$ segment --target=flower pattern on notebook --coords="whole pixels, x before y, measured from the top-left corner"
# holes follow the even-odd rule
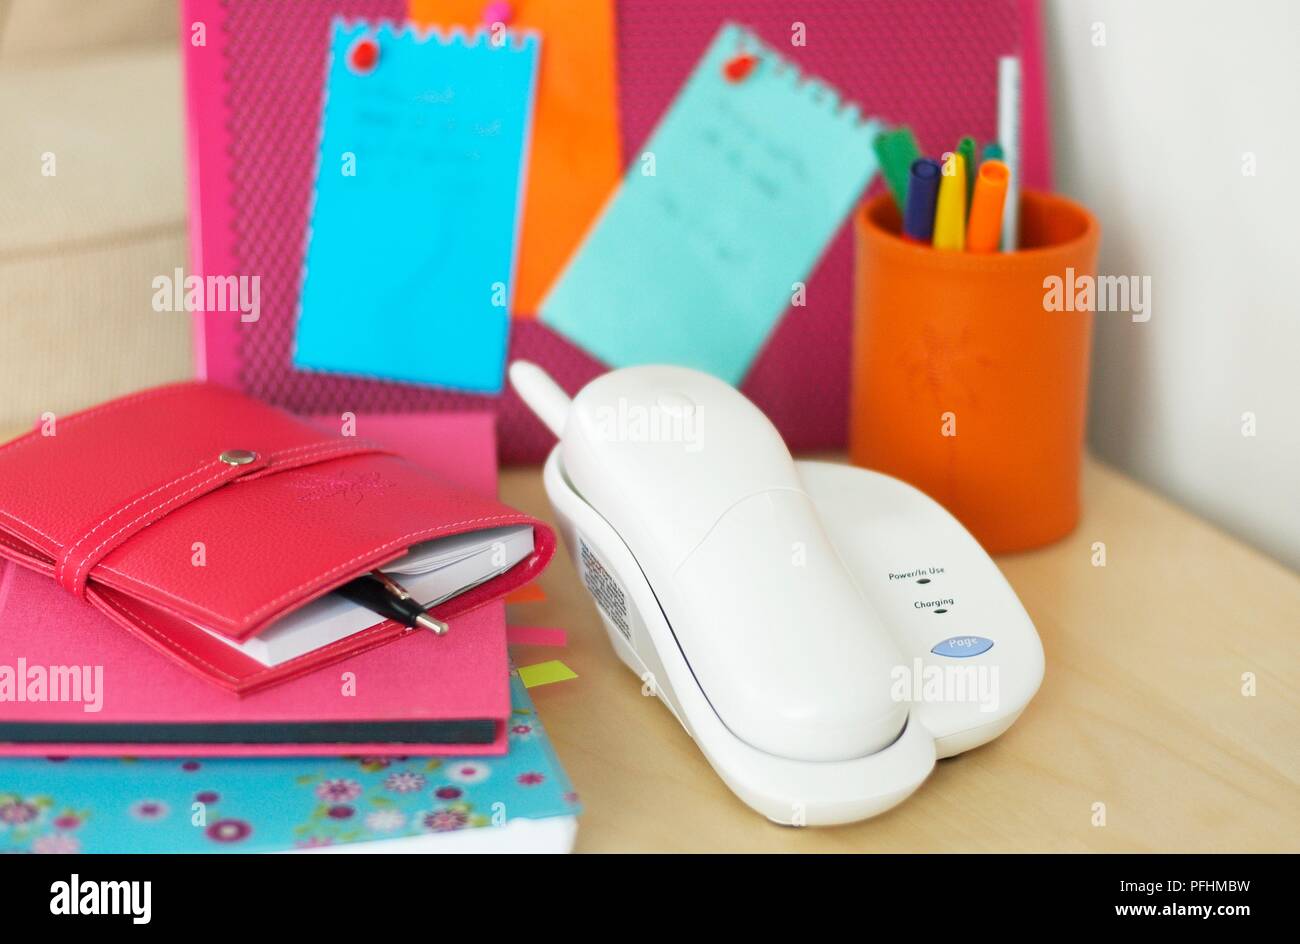
[[[314,758],[97,759],[0,758],[0,852],[64,853],[87,852],[251,852],[314,847],[497,826],[518,818],[536,819],[579,813],[578,799],[558,763],[521,682],[511,674],[513,710],[508,755],[489,758],[364,757]]]

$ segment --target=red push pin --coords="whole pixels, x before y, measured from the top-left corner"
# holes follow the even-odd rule
[[[511,4],[502,0],[495,0],[486,5],[483,14],[483,22],[490,27],[497,23],[508,25],[514,13]]]
[[[362,37],[353,44],[348,53],[348,64],[353,72],[359,74],[367,74],[373,71],[379,58],[379,46],[371,37]]]
[[[750,54],[740,54],[729,60],[724,66],[723,73],[728,82],[739,83],[749,76],[759,61],[757,56]]]

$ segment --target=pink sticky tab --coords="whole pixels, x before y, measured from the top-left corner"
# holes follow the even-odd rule
[[[528,645],[554,647],[563,647],[567,645],[567,632],[561,628],[529,626],[507,626],[507,643],[513,645]]]

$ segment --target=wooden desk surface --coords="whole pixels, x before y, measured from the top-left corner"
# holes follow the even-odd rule
[[[1046,675],[1038,693],[1012,729],[988,745],[939,763],[927,782],[906,802],[873,820],[836,828],[798,829],[773,825],[732,796],[664,706],[640,693],[641,682],[619,662],[567,555],[561,551],[542,578],[547,601],[511,606],[512,623],[565,627],[570,643],[559,655],[580,677],[533,689],[534,700],[584,806],[577,851],[1150,851],[1300,851],[1300,576],[1095,460],[1084,465],[1084,519],[1070,538],[1043,550],[997,558],[1036,625],[1045,649]],[[504,501],[553,522],[538,467],[503,469],[500,488]],[[554,649],[515,647],[519,665],[558,657]],[[1106,567],[1092,566],[1092,544],[1106,543]],[[1242,695],[1244,672],[1256,675],[1256,695]],[[1092,826],[1095,803],[1105,803],[1106,826]]]
[[[561,552],[542,579],[548,600],[511,607],[515,623],[562,626],[569,631],[569,648],[560,656],[580,677],[533,690],[541,716],[584,803],[577,844],[578,851],[1300,851],[1300,577],[1100,463],[1086,464],[1083,520],[1073,536],[1047,549],[997,559],[1038,628],[1046,654],[1046,675],[1037,695],[1010,731],[988,745],[939,763],[927,783],[899,807],[870,821],[835,828],[797,829],[771,824],[732,796],[664,706],[640,693],[641,682],[617,660],[569,559]],[[553,521],[536,467],[504,470],[501,496],[515,506]],[[517,648],[518,664],[555,658],[555,650]],[[1107,566],[1092,566],[1092,544],[1105,542]],[[1256,695],[1242,695],[1244,672],[1256,676]],[[1095,803],[1105,803],[1105,826],[1093,826]]]

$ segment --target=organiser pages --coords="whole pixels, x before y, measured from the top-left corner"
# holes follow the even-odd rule
[[[406,555],[380,568],[409,591],[424,607],[432,607],[504,573],[534,552],[534,536],[532,526],[522,525],[481,530],[432,540],[412,547]],[[241,643],[202,627],[204,631],[265,665],[276,666],[373,626],[380,617],[336,594],[327,594],[284,616],[255,637]]]

